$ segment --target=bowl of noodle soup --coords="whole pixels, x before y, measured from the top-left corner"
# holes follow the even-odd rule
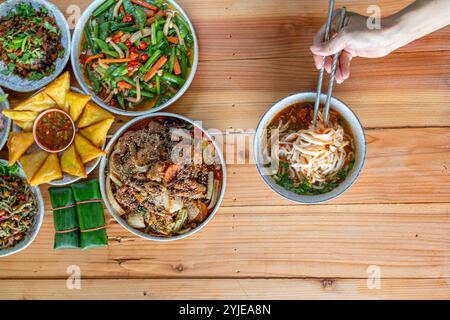
[[[351,109],[341,101],[333,97],[331,103],[328,124],[325,124],[323,110],[325,104],[326,96],[322,94],[317,125],[313,125],[314,102],[316,93],[311,92],[295,94],[284,98],[273,105],[263,116],[257,128],[254,143],[254,155],[258,171],[268,186],[274,191],[289,200],[307,204],[320,203],[336,198],[353,185],[362,169],[365,161],[366,149],[366,143],[364,131],[358,119]]]

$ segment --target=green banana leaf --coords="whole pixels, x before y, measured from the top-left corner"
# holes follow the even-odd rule
[[[55,232],[54,243],[54,249],[79,248],[79,224],[75,204],[75,200],[73,196],[72,189],[69,187],[52,187],[48,189],[53,210],[54,209],[72,205],[74,206],[53,211],[53,216]],[[61,232],[72,229],[77,229],[69,232],[58,233],[59,230]]]
[[[80,244],[81,248],[86,249],[108,245],[108,240],[105,227],[105,220],[101,195],[98,181],[97,178],[83,182],[74,184],[71,186],[75,200],[77,203],[76,208],[80,229]],[[79,202],[89,201],[91,200],[100,200],[99,202],[81,203]]]

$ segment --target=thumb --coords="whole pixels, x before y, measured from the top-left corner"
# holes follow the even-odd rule
[[[342,33],[340,33],[328,41],[327,42],[315,43],[310,48],[311,51],[315,54],[321,56],[328,56],[333,55],[345,49],[346,45],[346,42],[344,37]]]

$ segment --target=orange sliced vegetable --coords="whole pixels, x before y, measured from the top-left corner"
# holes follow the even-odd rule
[[[104,54],[102,53],[94,55],[90,56],[87,60],[86,58],[85,65],[87,65],[94,60],[101,58],[105,57],[104,56]]]
[[[153,17],[155,15],[155,11],[151,10],[145,10],[145,12],[148,18],[149,17]]]
[[[207,206],[203,201],[199,201],[198,206],[200,210],[200,212],[195,219],[198,222],[200,222],[204,220],[208,215],[208,211],[209,211]]]
[[[117,86],[121,89],[133,89],[133,86],[129,83],[125,81],[119,81],[118,83],[117,81]]]
[[[114,63],[123,63],[132,61],[132,59],[128,58],[118,58],[116,59],[102,59],[101,62],[105,64]]]
[[[179,43],[179,39],[176,37],[168,36],[167,39],[170,43],[177,44]]]
[[[162,68],[167,61],[167,57],[166,56],[162,56],[153,66],[144,76],[143,80],[146,82],[150,80],[158,71],[158,70]]]
[[[137,5],[139,5],[148,9],[155,11],[156,11],[159,9],[155,6],[150,4],[145,2],[146,1],[135,0],[131,0],[131,2]]]
[[[172,164],[165,170],[164,175],[164,179],[167,183],[168,182],[172,181],[175,177],[178,170],[178,166],[176,164]]]
[[[175,75],[180,75],[182,72],[181,67],[179,61],[177,57],[176,58],[175,56],[174,61],[173,71]]]

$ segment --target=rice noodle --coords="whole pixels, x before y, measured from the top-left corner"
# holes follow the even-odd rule
[[[330,123],[326,128],[324,124],[322,111],[319,111],[318,123],[316,129],[311,125],[308,129],[293,131],[289,131],[289,122],[279,124],[279,157],[286,160],[289,165],[289,173],[290,177],[298,181],[302,181],[305,179],[317,189],[323,188],[326,183],[332,181],[338,173],[349,161],[353,156],[353,152],[347,152],[349,145],[353,150],[352,146],[353,142],[351,137],[347,134],[342,126],[336,121]]]

